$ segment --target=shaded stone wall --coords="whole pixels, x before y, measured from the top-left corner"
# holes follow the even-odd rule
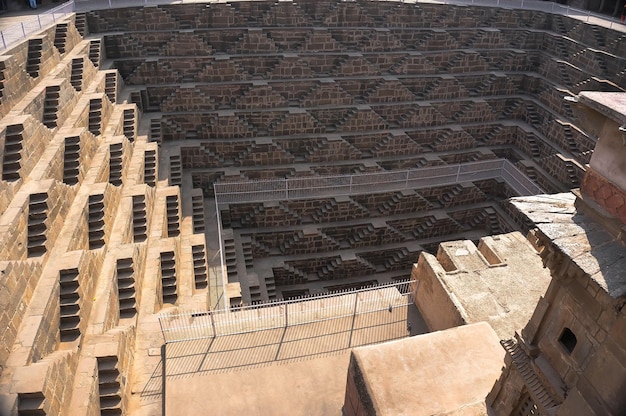
[[[539,301],[532,317],[520,332],[511,339],[502,342],[507,351],[506,368],[486,400],[497,414],[510,414],[526,400],[540,412],[551,412],[558,415],[577,414],[597,415],[622,412],[626,405],[619,391],[623,388],[624,368],[621,362],[624,352],[623,326],[625,321],[621,306],[624,302],[622,265],[624,245],[589,214],[590,208],[580,209],[584,201],[577,201],[574,208],[575,197],[572,193],[514,199],[513,203],[520,213],[536,223],[532,235],[534,244],[540,251],[543,262],[552,275],[552,280],[544,297]],[[554,228],[555,220],[560,224]]]
[[[41,272],[41,264],[34,262],[21,262],[17,261],[11,262],[6,261],[1,263],[2,271],[2,281],[0,284],[6,289],[2,294],[3,313],[0,316],[0,321],[4,329],[0,338],[2,341],[2,347],[0,351],[0,362],[6,362],[13,346],[18,330],[26,312],[26,307],[29,303]]]
[[[555,279],[528,325],[522,334],[525,340],[540,350],[539,357],[534,359],[538,367],[536,371],[543,380],[543,389],[547,389],[553,405],[559,405],[557,414],[602,414],[608,411],[618,413],[625,404],[611,392],[619,391],[621,384],[611,382],[613,376],[619,378],[624,375],[619,370],[621,366],[617,357],[622,355],[624,342],[618,334],[625,317],[613,310],[613,302],[603,289],[598,290],[593,280],[572,270],[564,275],[555,275]],[[519,363],[515,366],[508,362],[508,371],[503,374],[502,380],[507,380],[505,385],[496,384],[492,393],[498,414],[508,414],[517,404],[529,381],[519,375]],[[575,334],[575,346],[571,352],[567,350],[562,341],[564,327]],[[558,256],[548,260],[551,265],[569,261]],[[539,392],[531,392],[536,402],[542,403],[536,396]],[[551,250],[542,255],[547,258]],[[559,309],[549,306],[559,304]],[[563,278],[568,279],[565,286]]]

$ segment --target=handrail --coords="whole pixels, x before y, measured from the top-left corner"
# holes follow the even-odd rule
[[[389,308],[405,307],[413,303],[415,294],[418,289],[418,281],[409,279],[405,279],[359,288],[321,293],[294,299],[277,301],[234,308],[226,308],[215,310],[191,310],[162,313],[158,318],[165,343],[171,343],[242,334],[326,322],[358,315],[366,316],[378,312],[388,313]]]
[[[230,204],[273,201],[282,201],[292,199],[306,199],[349,195],[381,193],[406,189],[421,189],[436,186],[454,185],[459,183],[501,178],[518,196],[527,196],[546,193],[545,191],[530,179],[507,159],[492,159],[483,161],[406,170],[352,175],[324,176],[283,179],[214,183],[216,211],[220,212],[219,204]],[[223,250],[223,237],[219,215],[218,218],[219,236],[222,267],[222,281],[224,285],[228,280]]]
[[[598,25],[626,32],[626,28],[619,19],[566,5],[562,5],[554,2],[539,0],[375,0],[382,1],[406,3],[410,4],[429,3],[455,5],[467,5],[541,11],[568,16],[574,18]],[[84,11],[128,7],[136,7],[150,5],[177,4],[202,3],[221,3],[227,0],[216,0],[212,1],[202,0],[177,0],[173,1],[163,0],[76,0],[76,11]],[[232,1],[251,1],[249,0],[229,0]]]
[[[26,38],[36,32],[54,25],[56,22],[73,13],[75,9],[75,0],[69,0],[69,1],[49,10],[37,15],[37,16],[12,26],[7,29],[0,31],[0,51],[4,51],[15,44],[19,41]]]
[[[6,50],[17,42],[28,37],[33,33],[53,25],[58,20],[74,12],[78,12],[129,7],[138,7],[152,5],[202,3],[220,3],[224,0],[178,0],[174,1],[160,0],[70,0],[68,2],[22,22],[0,32],[0,51]],[[453,5],[468,5],[542,11],[554,14],[560,14],[612,29],[626,32],[626,26],[618,19],[586,10],[541,0],[495,0],[468,0],[376,0],[380,1],[392,1],[411,4],[428,3],[435,3]],[[244,1],[242,0],[230,0],[234,1]]]
[[[490,160],[405,170],[350,175],[322,176],[251,181],[219,182],[214,184],[214,192],[217,204],[230,204],[275,201],[351,195],[380,193],[410,189],[421,189],[489,179],[502,179],[520,196],[525,196],[546,193],[538,186],[506,159],[490,159]]]

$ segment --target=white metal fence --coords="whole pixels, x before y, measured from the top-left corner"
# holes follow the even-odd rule
[[[543,11],[555,14],[559,14],[568,16],[601,26],[612,28],[626,32],[626,27],[617,19],[609,16],[548,1],[538,0],[376,0],[379,1],[392,1],[411,4],[428,3],[459,5],[469,5]],[[202,3],[223,3],[229,0],[177,0],[173,1],[163,0],[76,0],[76,11],[87,11],[92,10],[150,5],[175,4]]]
[[[36,32],[49,27],[74,12],[74,0],[70,0],[52,9],[27,19],[7,29],[0,31],[0,51],[4,50],[21,40]]]
[[[182,313],[170,313],[159,316],[162,333],[166,343],[171,343],[243,334],[247,333],[315,324],[319,326],[329,325],[335,327],[337,321],[348,322],[346,331],[376,326],[380,320],[376,313],[385,311],[389,313],[413,303],[417,281],[404,280],[362,289],[330,293],[293,300],[282,301],[225,310],[211,311],[190,311]],[[350,320],[358,316],[359,328],[350,327]]]
[[[378,193],[408,189],[418,189],[484,180],[501,178],[520,196],[525,196],[545,193],[541,188],[520,171],[509,161],[505,159],[488,160],[461,164],[427,167],[416,169],[365,174],[311,177],[237,182],[219,182],[214,184],[214,191],[217,204],[226,204],[303,199]]]
[[[71,0],[55,8],[30,19],[26,19],[21,23],[0,32],[0,51],[4,50],[33,33],[46,28],[75,11],[82,12],[104,9],[128,7],[137,7],[149,5],[225,2],[225,0],[177,0],[173,1],[163,0]],[[410,4],[429,3],[436,3],[456,5],[471,5],[491,7],[498,7],[516,9],[535,10],[564,15],[597,25],[621,31],[626,32],[626,27],[619,19],[597,13],[547,1],[535,0],[406,0],[378,0],[382,1],[397,1]]]

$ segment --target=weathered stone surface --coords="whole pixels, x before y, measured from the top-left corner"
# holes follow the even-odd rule
[[[364,347],[353,350],[348,371],[348,380],[343,408],[346,415],[395,415],[402,414],[423,415],[463,413],[473,415],[486,414],[485,396],[500,373],[504,355],[497,336],[487,323],[482,322],[371,347]],[[430,382],[434,378],[438,379],[436,383]]]
[[[464,324],[484,321],[489,323],[501,339],[510,338],[527,323],[540,297],[544,296],[551,277],[549,271],[545,269],[538,254],[520,233],[510,233],[481,239],[477,248],[470,240],[441,243],[436,258],[423,252],[418,263],[413,269],[412,278],[419,282],[419,288],[416,299],[416,303],[430,329],[436,331]],[[524,291],[525,297],[513,295]]]
[[[216,182],[296,179],[305,185],[310,177],[354,175],[357,182],[367,174],[508,158],[548,191],[579,185],[596,139],[574,124],[571,105],[560,98],[588,89],[615,91],[624,86],[624,41],[619,33],[558,15],[536,11],[421,3],[304,1],[300,2],[245,2],[149,6],[92,11],[67,18],[6,51],[0,61],[0,269],[5,272],[0,278],[0,413],[99,414],[102,406],[130,414],[158,414],[158,349],[162,343],[156,312],[262,301],[290,293],[357,287],[364,281],[385,281],[406,277],[421,252],[435,252],[441,241],[503,233],[530,222],[502,201],[515,193],[503,180],[481,180],[423,189],[388,190],[385,183],[360,186],[362,194],[217,206],[211,200]],[[578,241],[578,229],[556,214],[543,228],[574,261],[557,263],[572,280],[565,292],[550,293],[570,312],[586,304],[585,313],[563,324],[582,337],[569,359],[557,343],[546,343],[546,355],[562,361],[554,367],[568,383],[580,382],[580,391],[594,390],[566,364],[595,363],[584,375],[594,383],[608,363],[624,364],[614,303],[626,290],[615,275],[626,266],[604,232],[586,224],[587,241]],[[445,273],[468,271],[481,252],[488,272],[508,267],[490,241],[476,247],[443,246],[440,258]],[[506,316],[502,309],[520,306],[495,296],[490,302],[481,294],[467,304],[464,320]],[[590,188],[614,216],[625,208],[621,196],[602,184]],[[214,218],[218,213],[230,243],[222,254]],[[455,291],[467,298],[483,290],[479,279]],[[610,391],[601,397],[616,414],[622,402]],[[336,413],[339,401],[320,403],[320,413]],[[534,332],[560,334],[561,325],[538,326]],[[600,344],[615,360],[593,355]],[[459,256],[449,250],[466,248],[471,255]],[[482,302],[484,307],[473,315],[470,308]],[[587,285],[583,272],[596,273]],[[223,266],[231,282],[221,282]],[[43,399],[42,409],[27,408]],[[545,301],[540,311],[552,313]],[[404,335],[404,320],[396,325]]]

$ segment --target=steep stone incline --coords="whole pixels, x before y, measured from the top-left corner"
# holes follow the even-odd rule
[[[139,130],[140,112],[135,104],[124,103],[118,99],[124,83],[116,69],[103,69],[103,49],[99,38],[84,39],[76,27],[74,15],[8,50],[0,57],[2,80],[0,103],[0,344],[0,415],[129,414],[135,347],[140,315],[155,320],[154,313],[174,302],[208,308],[208,275],[205,238],[181,218],[180,189],[157,177],[158,146]],[[196,227],[202,229],[203,215],[195,219]]]

